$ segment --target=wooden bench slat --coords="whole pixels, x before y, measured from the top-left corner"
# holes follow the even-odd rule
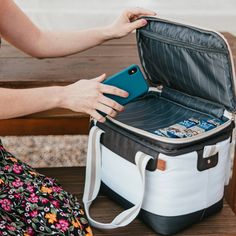
[[[131,35],[119,40],[113,40],[97,47],[90,49],[79,54],[64,58],[50,59],[39,60],[29,57],[18,50],[7,44],[4,42],[0,52],[0,87],[23,88],[58,85],[65,85],[76,81],[80,79],[91,79],[105,72],[106,72],[108,76],[115,73],[130,64],[139,63],[138,54],[136,47],[136,43],[134,39],[135,35]]]
[[[220,213],[209,218],[200,223],[196,224],[180,233],[175,235],[178,236],[225,236],[223,235],[232,236],[236,236],[236,217],[232,211],[227,203],[225,201],[223,209]],[[41,168],[37,170],[44,174],[58,179],[59,181],[66,190],[77,196],[80,202],[82,198],[84,183],[85,167],[69,167],[65,168]],[[98,198],[91,208],[91,212],[95,219],[106,222],[109,222],[116,214],[122,210],[122,208],[102,194],[100,194]],[[107,236],[122,236],[133,235],[137,236],[139,235],[152,236],[157,236],[154,232],[138,219],[137,219],[128,226],[124,228],[114,230],[102,231],[94,228],[94,232],[96,236],[106,235]]]
[[[58,108],[54,108],[56,109],[53,109],[41,112],[35,113],[24,117],[28,119],[37,117],[38,118],[44,118],[61,117],[66,117],[70,118],[77,117],[87,117],[89,116],[83,113],[75,112],[68,109]]]
[[[62,135],[66,134],[73,135],[84,134],[88,134],[89,126],[89,116],[79,117],[73,117],[67,118],[69,117],[41,118],[20,118],[5,120],[0,120],[0,132],[1,136],[8,136],[39,135]]]
[[[126,57],[113,57],[105,56],[97,58],[96,57],[72,58],[74,57],[66,58],[48,59],[40,60],[29,58],[0,58],[0,77],[1,85],[10,81],[16,81],[19,83],[23,81],[33,82],[34,81],[46,81],[44,82],[53,81],[61,81],[69,83],[76,81],[80,79],[91,79],[100,75],[105,72],[109,75],[113,74],[133,63],[139,63],[138,58],[134,56]]]

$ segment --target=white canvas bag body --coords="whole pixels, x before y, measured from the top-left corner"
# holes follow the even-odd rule
[[[236,106],[235,93],[234,71],[230,49],[224,38],[216,32],[155,18],[147,17],[148,24],[137,31],[137,42],[141,63],[146,76],[150,83],[155,86],[150,88],[149,94],[127,105],[124,112],[120,113],[115,119],[108,118],[105,123],[93,122],[90,130],[88,152],[84,198],[85,210],[92,226],[105,229],[121,227],[129,224],[137,215],[156,232],[166,235],[175,233],[220,211],[223,205],[224,187],[229,181],[234,153],[234,114]],[[187,138],[173,138],[161,137],[155,134],[156,130],[175,124],[191,117],[198,119],[220,119],[223,123],[212,130]],[[95,221],[89,214],[89,207],[99,192],[100,186],[105,193],[125,207],[124,211],[108,224]]]

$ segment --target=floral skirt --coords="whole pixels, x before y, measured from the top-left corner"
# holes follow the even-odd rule
[[[92,236],[92,232],[81,206],[76,197],[63,190],[59,183],[55,179],[47,177],[37,172],[28,165],[15,158],[12,154],[5,150],[0,141],[0,235],[17,235],[21,236],[42,235],[69,235]]]

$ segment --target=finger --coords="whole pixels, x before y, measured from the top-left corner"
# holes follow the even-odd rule
[[[104,123],[106,120],[107,119],[96,111],[97,110],[92,110],[89,114],[96,120],[102,123]]]
[[[140,28],[146,25],[147,24],[147,20],[143,19],[138,19],[140,20],[136,20],[130,23],[129,27],[130,29],[130,31],[132,31],[136,29]]]
[[[128,95],[128,92],[125,91],[116,87],[110,85],[106,85],[102,84],[100,86],[100,91],[103,93],[115,95],[122,97],[128,97],[129,93]]]
[[[137,7],[138,8],[132,8],[125,11],[126,14],[130,17],[135,16],[133,15],[139,16],[144,15],[153,16],[157,15],[155,14],[157,13],[151,10],[146,9]]]
[[[101,83],[102,82],[106,79],[106,74],[105,73],[101,75],[100,76],[93,79],[93,80]]]
[[[99,103],[96,105],[96,109],[103,112],[104,113],[111,117],[115,117],[117,114],[117,112],[110,107],[107,106],[101,103]]]
[[[99,97],[99,102],[100,102],[106,105],[107,106],[108,106],[118,111],[123,111],[124,109],[124,107],[115,101],[103,95],[102,95],[100,99]]]

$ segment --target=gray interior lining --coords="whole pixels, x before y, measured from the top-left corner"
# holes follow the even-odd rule
[[[206,99],[201,99],[198,97],[194,97],[173,89],[166,87],[164,88],[163,89],[161,95],[163,97],[182,105],[188,108],[196,111],[200,111],[203,113],[208,114],[220,119],[222,118],[224,111],[224,107],[222,106],[209,101],[204,100]]]
[[[232,72],[232,67],[228,50],[224,40],[216,33],[165,21],[160,19],[147,17],[148,23],[146,26],[137,31],[137,39],[141,62],[149,80],[156,84],[161,84],[165,86],[189,95],[200,98],[213,103],[221,105],[230,111],[236,111],[236,102],[234,88],[234,84]]]
[[[174,124],[189,118],[206,119],[215,118],[215,116],[210,115],[206,113],[202,113],[189,108],[179,104],[164,97],[160,96],[160,94],[155,92],[150,92],[145,96],[135,101],[130,103],[125,106],[125,111],[118,114],[116,120],[131,126],[137,128],[153,133],[156,130],[167,127]]]

